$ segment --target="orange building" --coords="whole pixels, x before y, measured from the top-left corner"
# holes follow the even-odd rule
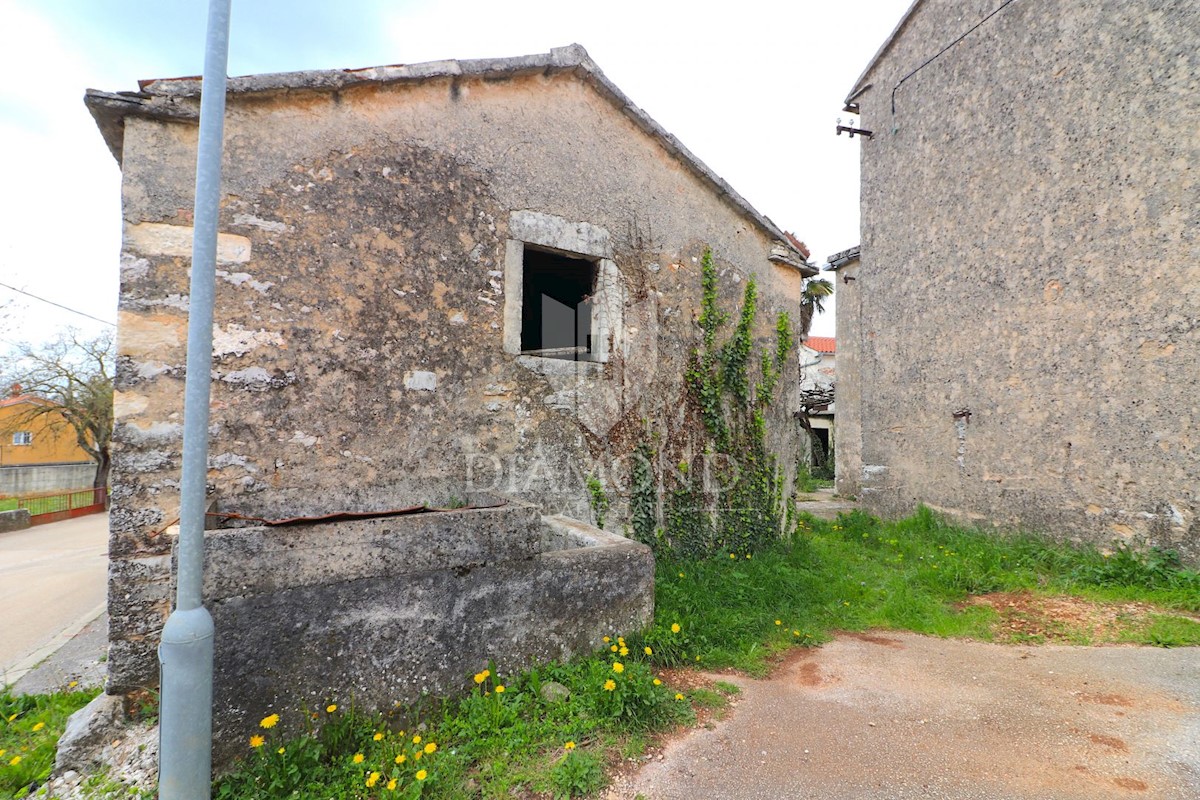
[[[93,463],[92,459],[78,444],[75,432],[62,415],[57,412],[32,414],[38,407],[54,406],[53,402],[39,396],[22,393],[20,385],[13,385],[11,395],[0,402],[0,467]]]

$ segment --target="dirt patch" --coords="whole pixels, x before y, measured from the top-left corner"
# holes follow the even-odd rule
[[[1118,777],[1113,779],[1113,783],[1117,786],[1124,789],[1132,791],[1145,791],[1150,788],[1148,784],[1143,781],[1137,779],[1125,777]]]
[[[1126,742],[1119,738],[1097,734],[1091,734],[1087,737],[1092,743],[1108,747],[1118,751],[1127,752],[1129,748]]]
[[[904,649],[904,644],[897,639],[883,636],[876,634],[853,632],[839,632],[835,634],[840,637],[853,639],[894,649]]]
[[[1080,701],[1097,704],[1129,708],[1134,706],[1133,701],[1126,697],[1116,694],[1100,694],[1082,693],[1078,695]]]
[[[1030,643],[1100,644],[1119,641],[1123,632],[1148,624],[1150,615],[1164,612],[1152,605],[1138,602],[1118,603],[1100,603],[1076,597],[1062,596],[1043,597],[1024,591],[995,593],[971,597],[959,607],[988,606],[999,614],[992,631],[996,641],[1004,643]]]

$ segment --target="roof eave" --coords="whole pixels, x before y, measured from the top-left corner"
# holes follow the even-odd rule
[[[845,110],[858,113],[857,107],[852,107],[853,101],[869,87],[866,83],[868,77],[897,40],[918,7],[922,4],[923,0],[914,0],[888,37],[874,55],[847,95],[844,101]]]
[[[273,73],[230,78],[226,90],[231,95],[303,90],[334,91],[364,83],[418,82],[436,78],[513,76],[543,72],[574,72],[609,101],[739,212],[742,216],[789,251],[786,263],[809,277],[818,271],[806,265],[804,255],[788,242],[785,232],[752,206],[726,182],[613,84],[579,44],[551,49],[549,53],[507,58],[435,61],[409,65],[397,65],[350,69]],[[121,163],[124,117],[129,114],[194,122],[198,116],[193,102],[201,93],[201,80],[194,78],[140,80],[141,93],[108,93],[89,89],[84,99],[114,157]]]

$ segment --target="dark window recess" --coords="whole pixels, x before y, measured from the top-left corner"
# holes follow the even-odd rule
[[[590,261],[534,249],[526,245],[523,260],[523,291],[521,349],[523,353],[567,360],[591,360],[592,296],[595,290],[597,266]]]

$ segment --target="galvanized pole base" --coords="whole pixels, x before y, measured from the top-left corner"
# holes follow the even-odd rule
[[[159,796],[163,800],[193,800],[210,798],[211,791],[212,674],[214,647],[214,627],[210,613],[202,607],[173,612],[164,627],[159,650],[161,685],[160,707]]]

